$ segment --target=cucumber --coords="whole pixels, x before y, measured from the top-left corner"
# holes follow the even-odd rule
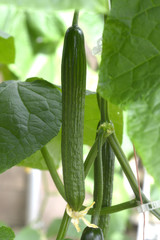
[[[103,194],[102,207],[110,207],[112,203],[113,182],[114,172],[114,168],[115,156],[113,151],[108,141],[106,141],[103,146],[102,149],[102,154],[103,172]],[[100,216],[99,221],[99,227],[103,230],[104,236],[105,237],[107,236],[108,228],[109,228],[110,216],[109,214],[105,215]]]
[[[81,240],[104,240],[103,233],[101,229],[100,228],[96,228],[86,227],[83,231],[81,238]]]
[[[108,141],[107,141],[103,144],[102,150],[102,154],[103,174],[103,192],[102,207],[107,207],[111,206],[112,200],[113,184],[114,172],[114,168],[115,156],[113,151]],[[101,118],[101,123],[106,122],[104,121],[110,122],[109,117],[108,105],[107,101],[100,97],[98,93],[97,95],[97,97],[98,105],[100,110]],[[100,216],[98,226],[103,230],[104,238],[107,239],[107,235],[110,219],[110,215],[106,214],[108,215],[104,215]]]
[[[83,140],[84,118],[85,90],[86,92],[86,59],[84,43],[84,36],[82,30],[74,23],[67,31],[65,35],[63,51],[62,60],[61,72],[62,94],[62,143],[61,147],[64,185],[67,202],[74,211],[79,211],[83,203],[85,195],[84,178],[83,153]]]

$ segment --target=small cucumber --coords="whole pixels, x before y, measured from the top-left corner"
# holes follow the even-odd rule
[[[67,201],[71,208],[76,211],[80,210],[84,200],[85,195],[84,180],[83,152],[83,140],[84,118],[85,90],[86,92],[86,60],[84,42],[84,36],[82,30],[74,23],[67,31],[65,35],[63,51],[61,71],[62,93],[62,151],[61,149],[62,155],[63,175],[65,191]]]
[[[103,233],[101,229],[100,228],[96,228],[86,227],[83,232],[81,238],[81,240],[104,240]]]

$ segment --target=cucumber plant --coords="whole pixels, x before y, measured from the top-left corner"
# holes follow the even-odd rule
[[[121,165],[123,170],[126,175],[135,194],[136,199],[139,200],[138,185],[134,175],[123,152],[121,148],[114,132],[114,128],[110,122],[109,116],[108,105],[107,101],[97,95],[99,108],[100,109],[101,117],[97,132],[96,143],[95,141],[96,149],[93,144],[96,153],[93,159],[89,152],[88,156],[89,160],[87,158],[84,167],[79,168],[79,165],[77,165],[78,175],[81,171],[81,175],[84,176],[84,169],[88,172],[88,166],[91,167],[90,161],[94,162],[94,197],[95,205],[92,212],[92,222],[94,225],[93,229],[90,224],[83,231],[81,239],[104,239],[103,232],[105,235],[105,239],[107,239],[107,232],[109,224],[109,215],[105,214],[101,215],[102,209],[106,209],[110,208],[112,199],[113,180],[114,168],[114,154],[116,155]],[[72,174],[72,170],[66,168],[72,166],[73,166],[72,157],[74,162],[76,162],[72,154],[72,143],[68,144],[69,136],[71,137],[70,141],[73,141],[74,147],[77,147],[76,142],[73,136],[67,134],[66,139],[67,144],[63,146],[63,138],[62,141],[62,148],[67,146],[67,152],[70,146],[71,155],[64,154],[66,156],[66,160],[69,155],[69,159],[63,163],[64,181],[64,187],[67,191],[66,192],[66,197],[69,191],[69,190],[73,191],[73,186],[69,183],[73,181]],[[79,191],[79,200],[81,204],[79,207],[75,207],[69,197],[68,201],[69,205],[73,208],[73,215],[70,213],[68,217],[72,217],[72,222],[76,222],[78,226],[79,220],[83,216],[78,211],[82,205],[84,198],[84,194],[82,199],[80,196],[83,192]],[[68,222],[68,219],[65,212],[64,221],[60,228],[57,240],[60,239],[61,232],[65,233]],[[63,81],[62,83],[62,95],[64,94],[67,99],[70,97],[70,89],[68,86],[68,92],[63,93]],[[69,57],[67,68],[65,69],[65,73],[71,70],[69,63],[70,58]],[[68,174],[70,171],[70,176],[68,176],[68,185],[65,181],[65,172]],[[64,76],[68,76],[68,78],[72,79],[72,85],[74,77],[73,79],[74,74],[70,75],[64,74]],[[71,107],[68,105],[74,105],[72,97],[70,101],[66,108]],[[160,217],[156,210],[151,212],[158,218]],[[79,69],[79,65],[76,69],[74,64],[72,71],[76,71],[76,74]],[[143,200],[148,203],[148,200],[143,193]],[[62,120],[68,122],[67,114]],[[79,182],[83,187],[84,180]],[[82,74],[84,73],[83,68],[83,60],[82,63]],[[72,56],[74,56],[74,49],[72,49]],[[63,68],[63,62],[66,58],[63,58],[62,65],[62,70]],[[75,88],[79,87],[76,81]],[[70,48],[70,43],[67,50],[68,53]],[[81,81],[81,75],[79,71],[80,77],[79,84]],[[69,125],[73,120],[72,118],[69,122]],[[66,132],[70,130],[67,126]],[[63,131],[63,121],[62,123],[62,133]],[[77,119],[77,115],[75,115],[75,120]],[[73,59],[72,64],[74,63],[75,59]],[[78,119],[83,122],[82,118]],[[64,45],[64,49],[66,49],[66,45]],[[70,198],[74,199],[74,195]],[[78,191],[82,188],[77,188]],[[79,58],[77,55],[76,57],[78,60]],[[74,121],[74,128],[76,124]],[[77,128],[79,124],[77,121],[77,123]],[[92,148],[90,152],[94,151]],[[63,155],[62,156],[62,163],[63,161]],[[75,174],[76,177],[76,172],[74,168]],[[67,57],[64,54],[63,57]],[[63,78],[63,71],[62,72],[62,76]],[[72,40],[69,41],[72,43]],[[65,228],[65,231],[62,230]],[[64,101],[65,103],[68,101]],[[71,108],[69,112],[70,114]],[[75,14],[74,17],[75,20]],[[84,41],[83,44],[84,47]],[[81,48],[81,42],[80,45]]]
[[[152,159],[152,153],[156,160],[159,155],[155,153],[156,143],[152,144],[151,140],[158,139],[156,123],[159,122],[159,67],[159,37],[159,17],[160,11],[158,2],[149,1],[144,5],[139,1],[127,1],[131,4],[126,7],[126,2],[122,0],[120,9],[118,0],[113,0],[111,10],[105,20],[102,57],[97,93],[97,105],[100,111],[99,124],[93,144],[83,164],[83,138],[85,109],[86,87],[86,60],[84,36],[78,22],[78,11],[75,11],[72,24],[65,34],[62,58],[61,75],[62,91],[56,86],[42,79],[35,78],[29,79],[25,82],[15,81],[7,81],[0,84],[0,157],[1,161],[0,166],[1,172],[19,163],[38,150],[42,164],[41,169],[44,165],[49,171],[58,190],[67,203],[66,209],[57,236],[57,240],[65,239],[68,227],[71,221],[79,229],[79,220],[83,220],[87,226],[82,233],[81,240],[90,239],[98,240],[107,239],[107,233],[109,225],[109,214],[123,210],[135,207],[139,204],[139,191],[137,181],[117,138],[116,121],[111,122],[113,113],[108,106],[112,103],[119,105],[124,109],[128,109],[129,115],[129,129],[130,135],[143,159]],[[135,199],[112,207],[112,195],[115,155],[134,192]],[[61,148],[64,184],[57,173],[54,157],[47,143],[58,134],[62,123]],[[92,203],[90,207],[84,206],[85,192],[85,178],[94,164],[94,208]],[[0,48],[3,52],[3,44],[11,50],[10,55],[5,52],[0,57],[0,61],[4,64],[13,62],[15,52],[13,38],[0,33]],[[45,33],[38,27],[38,31],[30,38],[40,42]],[[28,30],[37,29],[37,24],[29,14]],[[160,220],[160,213],[155,209],[150,212]],[[84,218],[86,214],[91,215],[91,223]],[[148,203],[146,196],[142,193],[143,202]],[[144,24],[144,29],[139,28],[142,20]],[[151,118],[155,124],[147,123]],[[157,167],[155,177],[159,177]],[[147,25],[149,17],[152,24]],[[149,109],[154,117],[150,118]],[[34,28],[29,27],[34,21]],[[59,35],[64,32],[61,27]],[[54,143],[51,150],[56,149]],[[44,48],[41,52],[48,52]],[[144,131],[143,125],[148,129]],[[145,78],[141,83],[140,78]],[[151,149],[147,146],[151,143]],[[46,47],[45,43],[40,46]],[[140,120],[137,125],[138,116]],[[150,172],[154,174],[153,168]],[[54,21],[58,21],[55,16]]]

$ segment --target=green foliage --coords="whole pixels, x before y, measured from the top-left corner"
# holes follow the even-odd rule
[[[33,229],[30,227],[25,227],[27,228],[23,228],[16,236],[15,240],[29,240],[27,239],[34,240],[41,240],[43,239],[42,237],[42,233],[41,235],[40,231]]]
[[[17,9],[13,7],[3,6],[3,4],[0,8],[0,16],[1,21],[0,22],[0,29],[8,33],[14,37],[15,41],[16,57],[15,62],[14,64],[10,66],[10,68],[14,73],[16,75],[19,77],[25,78],[25,77],[28,72],[28,71],[32,64],[32,62],[34,58],[30,44],[28,33],[26,27],[25,16],[23,11],[19,9]]]
[[[38,150],[30,156],[25,159],[18,164],[18,166],[21,166],[35,168],[43,170],[48,170],[48,169],[45,162],[40,150]],[[54,137],[51,141],[46,144],[46,146],[49,152],[50,156],[54,159],[54,163],[56,167],[57,168],[58,168],[61,160],[61,143],[60,145],[61,139],[61,131],[60,131],[57,136]]]
[[[15,239],[15,235],[12,229],[8,227],[4,226],[1,226],[0,229],[0,240],[14,240]]]
[[[57,135],[60,129],[61,125],[61,94],[57,88],[53,85],[43,80],[39,80],[32,82],[8,81],[0,84],[0,106],[1,110],[0,115],[0,156],[1,160],[0,171],[2,172],[11,167],[15,165],[41,148],[55,136]]]
[[[28,7],[26,11],[12,6],[2,5],[0,8],[0,29],[8,33],[13,36],[15,40],[16,56],[15,63],[9,66],[11,71],[17,76],[21,79],[25,79],[27,75],[28,76],[34,75],[42,77],[52,82],[56,71],[56,64],[54,64],[55,58],[55,53],[63,37],[64,29],[64,24],[59,16],[59,14],[54,12],[51,13],[44,11],[29,10]]]
[[[142,100],[137,101],[131,105],[129,110],[128,111],[128,131],[132,140],[134,143],[137,150],[143,161],[143,163],[147,170],[154,178],[157,184],[159,185],[159,177],[160,173],[159,168],[159,164],[160,148],[159,149],[160,136],[159,134],[160,130],[160,87],[159,87],[148,95],[148,97],[147,97]]]
[[[105,13],[108,8],[108,2],[104,0],[91,0],[87,1],[81,0],[74,1],[70,0],[63,0],[59,1],[55,0],[44,0],[46,1],[40,0],[33,0],[35,1],[29,0],[21,0],[20,2],[16,0],[11,0],[13,1],[7,0],[1,0],[1,4],[11,4],[17,7],[36,9],[42,9],[49,10],[53,9],[56,10],[75,9],[80,9],[82,8],[95,11],[95,10],[99,12]]]
[[[79,24],[83,30],[85,37],[86,42],[89,48],[91,48],[91,49],[97,45],[97,41],[100,37],[101,38],[103,31],[103,15],[99,13],[87,12],[80,12]],[[93,57],[95,57],[94,55]]]
[[[1,52],[0,57],[0,63],[6,64],[13,63],[15,59],[15,53],[14,38],[6,33],[5,33],[1,31],[0,32],[0,54]]]
[[[159,147],[160,116],[159,118],[160,108],[159,96],[160,92],[160,72],[159,68],[160,56],[160,46],[159,42],[160,32],[160,12],[159,1],[127,1],[123,0],[120,2],[116,0],[112,2],[112,9],[108,18],[105,24],[103,39],[103,46],[102,61],[100,71],[100,80],[98,88],[99,93],[105,98],[127,110],[128,110],[128,133],[136,148],[138,153],[142,159],[144,164],[148,171],[158,182],[159,176],[159,171],[156,167],[159,161],[159,156],[160,152]]]
[[[26,22],[26,26],[28,31],[28,33],[30,40],[31,45],[34,53],[42,53],[51,55],[51,54],[55,52],[56,49],[59,42],[59,39],[63,38],[65,31],[64,26],[57,13],[55,12],[51,14],[47,13],[43,11],[29,11],[25,13]]]
[[[150,93],[151,89],[156,88],[160,80],[159,62],[160,58],[159,50],[160,51],[159,37],[160,33],[159,27],[160,23],[159,15],[160,13],[159,3],[154,3],[151,1],[147,1],[144,5],[143,1],[130,1],[126,4],[125,0],[121,0],[121,8],[119,8],[119,1],[115,0],[113,3],[113,10],[111,10],[110,15],[106,22],[103,37],[103,48],[101,69],[100,73],[99,92],[106,98],[117,104],[122,104],[126,106],[130,103],[147,95]]]
[[[12,80],[15,79],[13,80],[18,80],[17,76],[14,74],[13,73],[9,68],[7,65],[3,64],[0,65],[0,70],[2,77],[4,81]]]

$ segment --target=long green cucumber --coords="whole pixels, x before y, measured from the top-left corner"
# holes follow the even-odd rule
[[[102,154],[103,174],[103,194],[102,207],[110,207],[112,203],[113,182],[114,172],[114,168],[115,156],[113,151],[108,141],[106,141],[103,145],[102,150]],[[110,121],[109,119],[108,102],[102,98],[97,94],[97,98],[98,104],[100,110],[101,118],[101,123]],[[107,239],[107,233],[109,225],[110,220],[110,216],[108,215],[103,215],[99,217],[99,226],[103,231],[104,235],[104,239]]]
[[[68,29],[65,35],[63,51],[61,71],[62,93],[62,155],[63,175],[66,198],[68,203],[72,209],[76,211],[80,210],[84,200],[85,195],[84,178],[83,153],[83,140],[84,118],[85,91],[86,89],[86,60],[84,42],[84,36],[82,30],[76,25],[75,20],[77,15],[75,15],[72,26]]]
[[[114,153],[108,141],[106,141],[103,146],[102,149],[102,154],[103,172],[103,194],[102,207],[110,207],[112,203],[113,182],[114,171],[114,167],[115,157]],[[99,219],[99,226],[103,231],[105,240],[106,238],[107,240],[107,233],[109,225],[110,217],[109,215],[101,215]]]

